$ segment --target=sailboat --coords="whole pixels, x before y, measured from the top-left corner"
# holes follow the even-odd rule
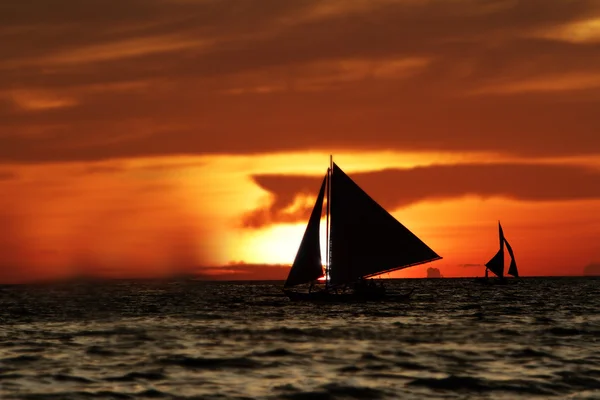
[[[500,250],[485,264],[486,269],[484,278],[478,278],[477,281],[483,283],[493,283],[504,284],[508,281],[505,279],[504,272],[505,257],[504,251],[505,245],[511,259],[507,274],[517,278],[519,277],[518,269],[514,255],[513,249],[504,235],[500,221],[498,221]],[[498,279],[493,281],[488,279],[488,271],[490,271],[496,275]]]
[[[409,297],[411,293],[395,294],[387,293],[383,285],[376,285],[374,279],[368,279],[382,274],[438,260],[442,258],[408,229],[398,221],[356,184],[330,157],[330,165],[323,180],[303,237],[284,286],[284,292],[292,301],[366,301]],[[320,227],[325,198],[326,202],[326,246],[325,271],[323,271],[320,242]],[[310,284],[309,292],[297,290],[306,284]]]

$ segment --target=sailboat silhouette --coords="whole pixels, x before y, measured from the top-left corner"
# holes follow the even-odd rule
[[[480,278],[476,281],[483,283],[493,283],[502,284],[507,282],[504,273],[504,264],[505,258],[504,251],[505,245],[511,259],[507,274],[515,277],[519,277],[517,265],[512,247],[504,235],[500,221],[498,221],[499,235],[499,241],[500,247],[498,251],[485,265],[486,269],[484,278]],[[491,281],[493,280],[488,279],[488,270],[495,274],[499,279]]]
[[[390,214],[365,192],[330,158],[330,165],[322,183],[304,235],[284,287],[285,294],[292,300],[343,301],[356,301],[379,300],[386,298],[407,298],[411,293],[394,296],[386,292],[382,285],[377,286],[369,277],[441,259],[441,257]],[[326,218],[326,251],[325,274],[323,270],[319,236],[322,211],[325,198],[327,199]],[[312,284],[308,293],[290,289],[308,283]],[[312,292],[313,285],[324,279],[325,289]]]

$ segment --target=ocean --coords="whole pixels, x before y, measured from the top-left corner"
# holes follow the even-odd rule
[[[388,281],[388,288],[416,290],[411,301],[404,303],[325,304],[293,303],[281,296],[281,282],[126,281],[0,286],[0,399],[318,399],[600,399],[600,278],[522,278],[516,285],[488,286],[476,284],[470,279],[409,279]]]

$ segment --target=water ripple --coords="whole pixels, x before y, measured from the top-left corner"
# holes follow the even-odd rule
[[[189,281],[131,281],[25,286],[2,286],[0,290],[0,398],[23,399],[387,399],[532,399],[588,399],[600,398],[600,280],[577,278],[524,278],[516,285],[490,287],[475,285],[468,279],[400,280],[389,283],[393,290],[415,289],[415,297],[410,303],[351,304],[316,305],[290,302],[281,295],[281,282],[225,283]]]

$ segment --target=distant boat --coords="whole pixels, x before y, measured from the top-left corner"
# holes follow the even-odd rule
[[[519,277],[518,269],[514,255],[513,249],[504,235],[500,222],[498,222],[500,248],[496,254],[485,264],[486,269],[484,278],[476,278],[477,281],[481,283],[496,283],[500,284],[507,283],[504,274],[504,266],[505,262],[504,251],[505,245],[511,259],[507,274],[515,277],[515,278]],[[499,278],[496,280],[492,280],[488,278],[488,270],[495,274]]]
[[[362,301],[392,299],[407,299],[411,293],[387,293],[382,284],[376,285],[374,280],[367,278],[440,259],[441,257],[398,221],[366,193],[330,159],[330,165],[321,185],[317,198],[296,256],[284,286],[284,293],[293,301]],[[320,245],[320,225],[325,197],[327,199],[326,216],[326,259],[324,273]],[[303,291],[298,289],[307,284],[311,286]]]

